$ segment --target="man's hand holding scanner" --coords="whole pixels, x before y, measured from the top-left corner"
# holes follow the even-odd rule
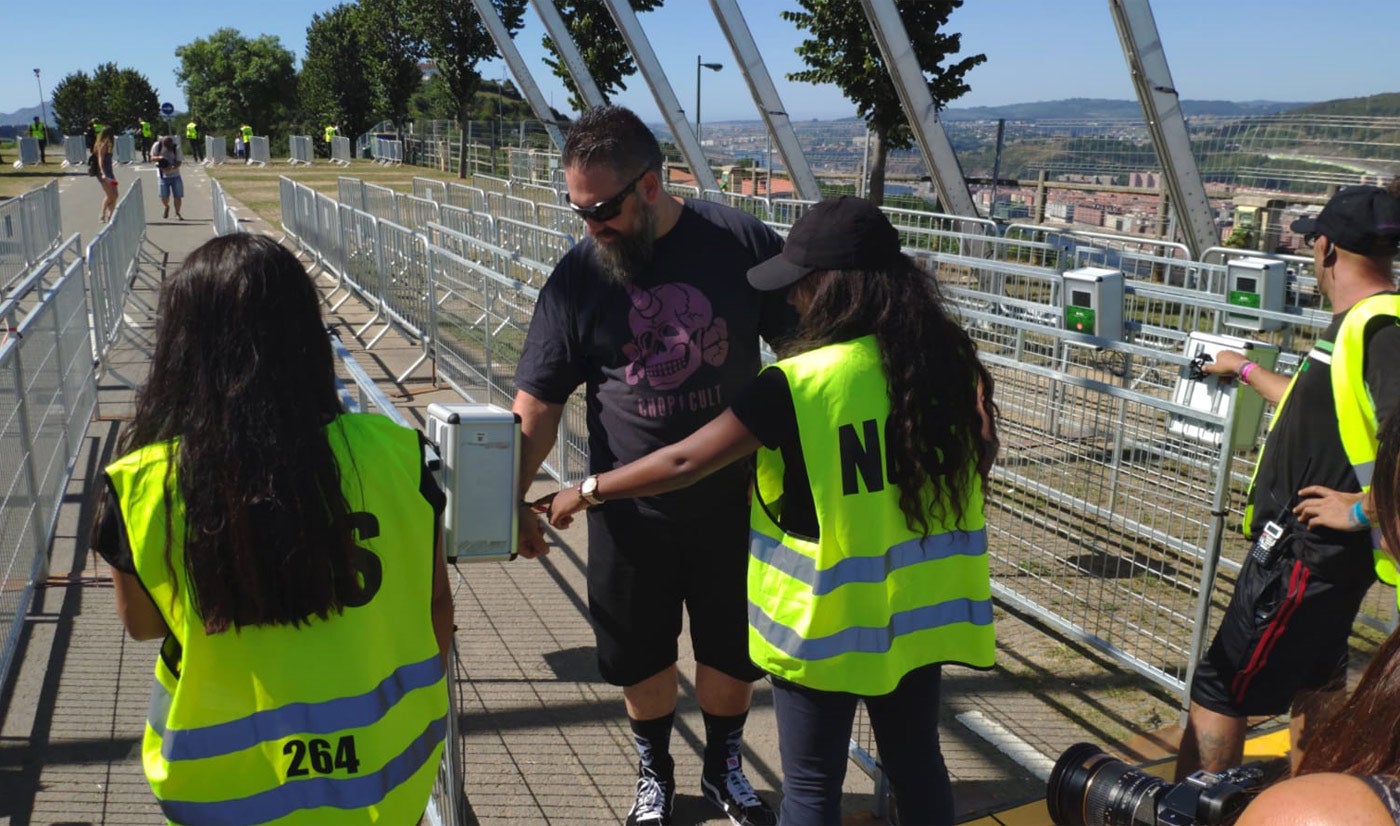
[[[1215,354],[1214,359],[1204,359],[1200,365],[1201,372],[1208,375],[1215,375],[1224,378],[1232,378],[1239,375],[1241,370],[1245,364],[1250,363],[1244,354],[1230,350],[1221,350]]]

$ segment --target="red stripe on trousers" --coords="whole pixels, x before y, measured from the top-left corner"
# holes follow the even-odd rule
[[[1295,561],[1293,571],[1290,577],[1289,589],[1284,602],[1267,627],[1246,668],[1237,674],[1232,682],[1232,691],[1234,702],[1240,705],[1251,681],[1264,667],[1277,641],[1286,629],[1289,621],[1301,603],[1309,577],[1309,569],[1300,561]]]

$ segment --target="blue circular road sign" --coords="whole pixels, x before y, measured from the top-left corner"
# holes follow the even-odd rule
[[[161,104],[160,110],[163,115],[168,116],[173,115],[174,111],[174,105],[168,102],[165,102]]]

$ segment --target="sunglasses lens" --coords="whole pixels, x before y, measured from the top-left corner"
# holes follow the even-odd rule
[[[619,215],[621,211],[621,201],[614,200],[597,206],[589,210],[584,217],[597,222],[605,222],[611,220]]]

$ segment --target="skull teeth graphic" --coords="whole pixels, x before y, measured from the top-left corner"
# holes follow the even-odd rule
[[[672,390],[682,385],[704,362],[716,366],[724,363],[728,350],[727,324],[723,319],[714,318],[711,304],[704,294],[690,284],[672,283],[649,289],[641,289],[628,285],[630,303],[629,324],[634,339],[622,348],[630,363],[625,372],[626,381],[632,386],[644,381],[654,390]]]

